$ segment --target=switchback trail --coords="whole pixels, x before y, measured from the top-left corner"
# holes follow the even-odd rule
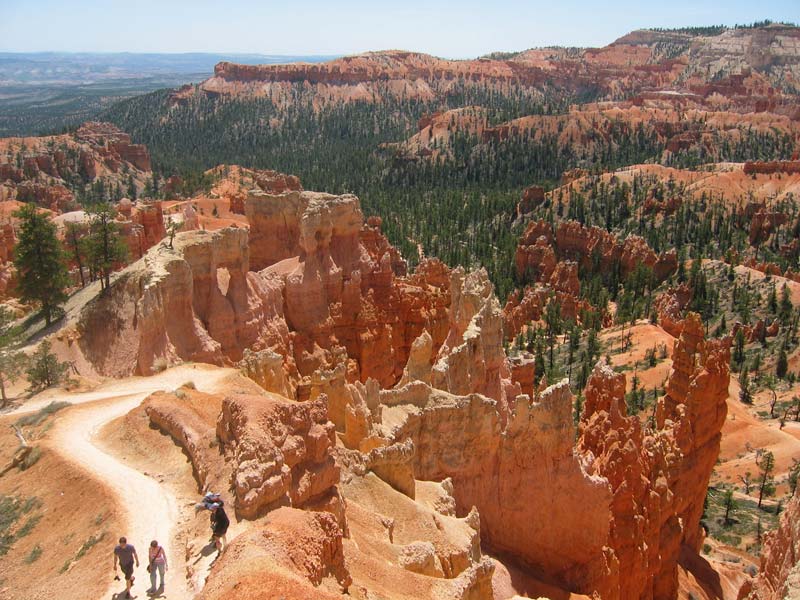
[[[43,399],[38,399],[16,412],[29,412],[53,401],[66,401],[77,405],[63,411],[51,431],[49,445],[62,456],[86,471],[87,475],[100,481],[115,495],[125,529],[119,533],[135,545],[141,565],[134,572],[136,579],[132,594],[134,598],[146,598],[145,590],[151,586],[146,569],[149,540],[157,539],[166,550],[170,569],[167,574],[164,594],[156,597],[178,600],[190,599],[196,596],[187,578],[186,551],[176,543],[176,528],[189,508],[179,504],[176,493],[169,486],[129,466],[109,452],[96,441],[96,436],[103,426],[133,410],[150,394],[159,390],[171,390],[191,379],[200,391],[215,392],[222,380],[234,371],[227,369],[184,365],[152,377],[131,378],[123,381],[114,381],[91,392],[82,394],[50,393]],[[123,598],[124,582],[112,581],[103,599]],[[98,566],[99,572],[111,571],[112,556],[110,550],[116,542],[115,538],[104,542],[109,546],[108,562]]]

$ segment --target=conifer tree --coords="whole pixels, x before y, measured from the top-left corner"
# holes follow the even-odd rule
[[[740,378],[740,401],[746,404],[752,404],[752,393],[750,389],[749,378],[748,370],[745,368]]]
[[[786,343],[785,338],[781,345],[777,359],[776,364],[776,374],[778,378],[783,379],[786,377],[788,369],[788,361]]]
[[[12,313],[4,307],[0,307],[0,408],[5,407],[8,402],[6,384],[14,381],[20,376],[26,363],[26,355],[18,349],[21,336],[19,329],[15,325]]]
[[[118,224],[114,221],[115,211],[108,203],[101,203],[90,210],[92,219],[90,227],[90,233],[87,239],[87,254],[93,270],[101,278],[101,288],[106,291],[110,286],[110,275],[115,266],[125,261],[127,257],[127,247],[119,234]]]
[[[47,325],[50,325],[58,309],[67,299],[66,289],[69,283],[69,278],[62,246],[56,235],[56,226],[34,204],[27,204],[14,214],[21,220],[19,238],[15,251],[14,263],[19,275],[18,287],[22,302],[38,302]]]
[[[85,263],[86,245],[84,241],[81,237],[80,229],[77,224],[73,222],[69,222],[66,226],[65,234],[65,240],[71,254],[72,259],[78,268],[81,283],[81,287],[85,287],[84,264]]]
[[[775,466],[775,461],[773,453],[765,450],[762,454],[758,463],[761,475],[760,476],[759,488],[758,509],[762,508],[762,502],[764,497],[768,497],[774,495],[775,491],[774,478],[773,473]]]
[[[32,356],[30,366],[27,370],[28,379],[31,385],[32,389],[37,390],[49,388],[63,381],[69,367],[67,363],[59,361],[57,357],[52,351],[51,343],[46,339],[39,346]]]

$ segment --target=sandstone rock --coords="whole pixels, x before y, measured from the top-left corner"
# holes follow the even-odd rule
[[[533,275],[533,281],[548,281],[557,262],[565,258],[575,260],[584,268],[593,268],[593,261],[599,259],[599,269],[608,270],[617,262],[624,275],[630,274],[640,263],[652,268],[657,279],[662,280],[677,269],[677,256],[672,252],[660,256],[650,249],[642,238],[632,235],[624,240],[619,240],[611,233],[596,227],[587,228],[574,221],[560,222],[554,234],[549,224],[540,221],[529,223],[519,242],[516,255],[516,265],[518,276],[523,277]]]
[[[768,239],[772,232],[778,227],[786,223],[789,219],[788,215],[783,212],[776,212],[764,210],[760,210],[752,216],[750,223],[749,238],[750,244],[756,246]]]
[[[477,392],[494,399],[504,405],[507,401],[504,380],[510,384],[510,374],[502,346],[503,335],[501,310],[485,270],[465,274],[461,268],[452,271],[451,282],[450,332],[440,350],[432,371],[432,386],[459,395],[464,395]]]
[[[163,245],[151,249],[143,259],[124,270],[116,277],[109,292],[88,302],[76,316],[80,351],[99,373],[118,376],[133,373],[150,374],[156,361],[196,360],[218,364],[232,364],[241,360],[244,348],[285,348],[288,342],[288,332],[283,315],[282,283],[277,279],[257,276],[248,270],[247,231],[227,228],[213,233],[195,232],[177,235],[174,251]]]
[[[172,437],[184,450],[190,459],[199,490],[212,489],[223,489],[228,486],[231,470],[224,462],[216,447],[216,417],[221,407],[222,401],[220,397],[201,393],[184,386],[176,392],[171,394],[160,392],[151,395],[144,401],[144,409],[152,424]]]
[[[327,410],[324,400],[297,403],[274,395],[256,396],[238,395],[225,398],[217,425],[217,437],[226,456],[234,465],[233,478],[237,513],[247,518],[254,518],[278,504],[300,507],[322,496],[334,493],[339,477],[339,471],[329,451],[335,444],[334,426],[327,419]]]
[[[406,422],[394,430],[395,439],[410,438],[415,443],[414,472],[417,478],[439,480],[451,477],[458,514],[467,514],[472,506],[478,507],[482,540],[492,548],[512,554],[519,560],[563,577],[568,573],[574,576],[587,562],[604,561],[602,550],[608,531],[608,517],[599,517],[609,508],[610,494],[604,481],[589,477],[572,451],[572,397],[565,383],[542,392],[539,403],[531,405],[525,395],[516,400],[506,428],[502,429],[495,403],[481,396],[455,397],[434,392],[422,408],[406,409],[399,403],[396,409],[383,409],[383,419],[396,422],[401,411]],[[570,506],[567,497],[582,498],[581,509]],[[521,490],[536,490],[534,498],[527,497]],[[555,490],[574,490],[565,497]]]
[[[399,564],[407,570],[425,575],[437,577],[443,577],[443,572],[441,567],[437,562],[434,545],[430,542],[414,542],[403,547],[400,553]]]
[[[276,352],[268,348],[258,351],[254,351],[245,348],[242,359],[238,365],[242,373],[254,381],[267,391],[290,398],[294,397],[295,390],[286,371],[284,357]]]
[[[691,299],[691,291],[687,284],[682,284],[674,288],[671,288],[657,296],[653,306],[657,314],[658,323],[664,330],[675,338],[679,337],[683,326],[682,314]]]
[[[270,513],[265,524],[233,540],[225,552],[215,564],[199,598],[203,600],[225,600],[229,599],[262,600],[279,597],[289,600],[305,600],[313,597],[322,600],[337,598],[351,585],[351,578],[344,560],[341,530],[332,515],[326,513],[303,511],[292,508],[284,507]]]

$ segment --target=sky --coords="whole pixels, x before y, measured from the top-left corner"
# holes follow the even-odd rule
[[[686,0],[613,1],[575,0],[487,0],[382,2],[378,0],[298,0],[282,2],[243,0],[0,0],[0,51],[133,52],[208,52],[310,55],[315,54],[336,55],[357,53],[369,50],[400,49],[419,51],[449,58],[470,58],[494,51],[510,51],[545,45],[602,46],[636,28],[748,23],[765,19],[800,23],[800,0],[722,1]]]

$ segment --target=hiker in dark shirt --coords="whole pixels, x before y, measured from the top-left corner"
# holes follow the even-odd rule
[[[119,560],[119,565],[124,575],[126,583],[126,598],[131,598],[130,591],[135,578],[133,574],[134,562],[137,568],[139,565],[139,560],[135,548],[129,544],[124,536],[119,539],[119,545],[114,548],[114,565],[115,577],[117,577],[117,563]]]
[[[210,519],[212,530],[212,538],[218,552],[222,552],[223,542],[226,544],[225,536],[230,524],[229,519],[221,503],[214,503],[208,506],[211,513]]]

